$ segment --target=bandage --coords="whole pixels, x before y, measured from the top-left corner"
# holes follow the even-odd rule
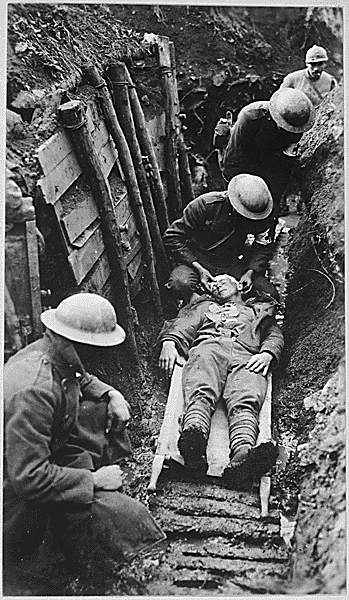
[[[233,283],[235,283],[236,284],[239,291],[241,291],[243,286],[242,285],[237,279],[232,276],[228,274],[223,274],[215,276],[214,281],[210,282],[209,287],[210,285],[210,288],[211,292],[215,283],[220,281],[223,279],[227,279]]]

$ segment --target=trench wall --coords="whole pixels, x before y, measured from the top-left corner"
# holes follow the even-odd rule
[[[343,90],[341,85],[325,99],[319,109],[315,125],[301,140],[301,189],[305,207],[300,224],[294,232],[288,252],[290,269],[285,324],[285,347],[283,369],[277,383],[275,410],[279,428],[299,441],[294,466],[301,475],[301,480],[294,551],[294,575],[295,589],[303,589],[304,593],[323,593],[340,594],[345,590],[345,526],[345,371],[343,362],[345,351],[344,256],[344,159]]]
[[[59,131],[34,150],[40,175],[36,182],[35,195],[36,219],[16,225],[6,236],[6,253],[5,266],[7,286],[18,318],[18,330],[23,346],[41,336],[42,331],[39,317],[43,304],[55,306],[68,294],[80,291],[94,292],[113,300],[118,295],[111,282],[112,266],[109,262],[101,228],[101,222],[97,205],[65,131]],[[131,299],[135,298],[142,288],[144,270],[143,253],[134,215],[131,208],[117,151],[96,102],[91,99],[88,103],[86,115],[90,135],[104,175],[109,181],[117,222],[120,228],[123,249],[128,275]],[[165,114],[161,113],[146,122],[157,158],[166,197],[167,193],[164,144],[165,126]],[[38,252],[35,230],[35,225],[44,233],[45,248]],[[28,237],[28,222],[34,226],[34,236]],[[50,289],[50,296],[44,300],[42,292]],[[5,340],[5,346],[9,348],[9,339]]]

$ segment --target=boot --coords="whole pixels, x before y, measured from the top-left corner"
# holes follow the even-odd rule
[[[223,480],[228,488],[243,491],[251,491],[254,483],[257,480],[275,464],[277,456],[277,450],[272,442],[262,444],[255,449],[255,446],[259,430],[258,417],[252,410],[246,409],[230,413],[228,408],[230,452],[230,462],[223,474]]]
[[[254,483],[256,482],[275,465],[278,455],[278,448],[271,440],[251,449],[247,453],[241,453],[241,457],[238,461],[238,455],[234,456],[231,460],[229,465],[225,469],[223,475],[223,479],[226,485],[230,489],[234,489],[240,491],[251,491]]]
[[[196,477],[200,477],[206,474],[208,468],[208,464],[206,455],[207,439],[204,433],[199,427],[191,426],[191,427],[183,430],[178,441],[178,445],[180,452],[184,459],[186,468],[191,471],[191,474]]]

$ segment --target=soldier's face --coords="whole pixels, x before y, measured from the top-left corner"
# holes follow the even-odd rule
[[[319,79],[326,65],[326,61],[322,61],[324,62],[306,63],[306,64],[310,77],[315,80]]]
[[[239,292],[238,288],[238,284],[232,278],[224,276],[219,276],[216,280],[212,285],[212,293],[215,299],[219,302],[224,302],[231,298],[232,296],[236,296]]]

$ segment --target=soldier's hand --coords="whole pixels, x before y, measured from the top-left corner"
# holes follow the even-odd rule
[[[244,273],[240,279],[240,283],[242,286],[242,293],[247,293],[252,289],[253,283],[252,276],[253,270],[249,270],[245,273]]]
[[[116,390],[112,390],[108,392],[109,401],[108,405],[107,414],[106,433],[108,433],[113,426],[114,433],[121,433],[127,426],[131,417],[130,412],[130,407],[128,403],[120,392]]]
[[[262,372],[262,376],[266,376],[270,366],[272,359],[272,355],[267,352],[262,352],[255,355],[250,359],[245,368],[253,372],[257,373]]]
[[[163,342],[161,351],[159,359],[159,367],[164,370],[168,378],[170,378],[172,374],[173,369],[177,360],[179,359],[179,355],[175,345],[175,342],[171,340],[167,340]]]
[[[200,279],[200,283],[204,290],[211,292],[211,286],[210,284],[215,280],[215,277],[205,268],[199,263],[197,262],[193,262],[194,269],[195,268],[196,268],[199,274]]]
[[[105,466],[92,473],[94,482],[94,488],[97,490],[114,491],[119,489],[122,487],[123,479],[123,475],[122,471],[119,466],[115,465],[111,465],[109,466]]]

